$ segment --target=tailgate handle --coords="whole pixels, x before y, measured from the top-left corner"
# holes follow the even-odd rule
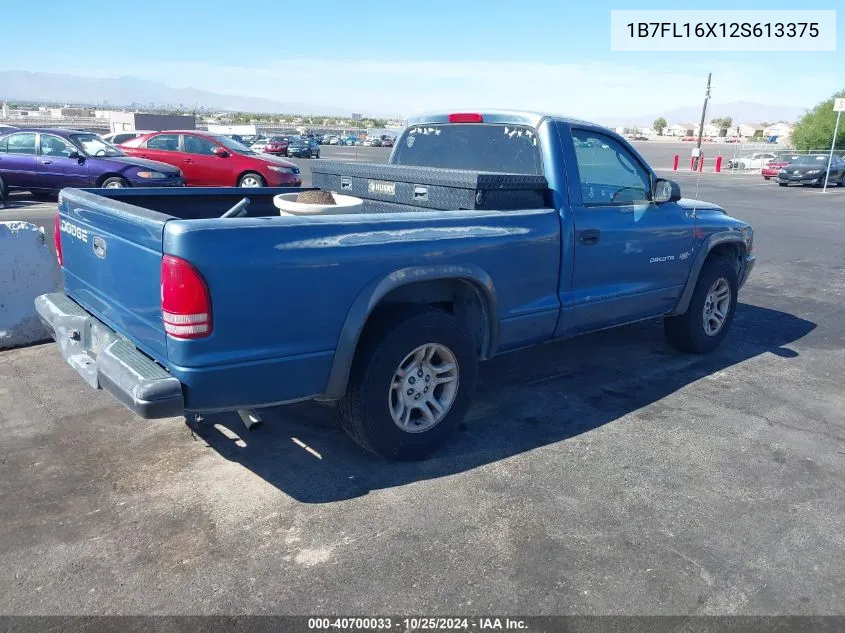
[[[348,190],[352,189],[352,182],[350,178],[342,177],[341,178],[341,190]]]
[[[413,193],[413,199],[420,201],[428,201],[428,188],[420,185],[415,185]]]

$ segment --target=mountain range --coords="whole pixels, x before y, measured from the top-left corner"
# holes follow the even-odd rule
[[[230,95],[189,88],[176,88],[157,82],[130,77],[108,78],[95,78],[53,73],[16,71],[0,71],[0,101],[7,100],[34,102],[121,106],[154,104],[158,107],[200,107],[228,111],[235,111],[298,114],[317,114],[333,116],[350,116],[352,109],[324,106],[299,102],[283,102],[270,99],[240,95]]]
[[[295,114],[314,114],[348,117],[352,109],[299,102],[283,102],[265,98],[217,93],[191,88],[175,88],[162,83],[130,77],[108,78],[95,78],[62,74],[13,70],[0,72],[0,101],[5,100],[34,102],[121,106],[154,104],[158,107],[200,107],[217,110]],[[730,103],[709,105],[706,120],[727,116],[732,117],[735,123],[758,122],[794,121],[805,112],[803,108],[785,105],[773,105],[739,101]],[[609,126],[648,126],[661,115],[670,123],[697,123],[700,117],[701,105],[680,107],[646,115],[620,116],[599,122]],[[395,113],[367,112],[372,116],[395,116]]]
[[[732,117],[734,124],[763,122],[770,123],[781,121],[796,122],[808,109],[794,106],[763,104],[741,101],[726,103],[712,103],[708,104],[705,120],[709,123],[713,118]],[[669,124],[676,123],[690,123],[697,124],[701,116],[701,105],[674,108],[661,112],[635,116],[624,116],[611,120],[602,121],[605,125],[630,127],[643,126],[650,126],[659,117],[665,118]]]

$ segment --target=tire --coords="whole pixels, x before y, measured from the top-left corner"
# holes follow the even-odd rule
[[[126,179],[117,176],[108,178],[103,181],[100,186],[103,188],[124,188],[131,187],[129,183]]]
[[[842,176],[840,179],[837,183],[837,186],[841,187],[845,187],[845,174],[844,172]]]
[[[238,186],[248,188],[266,187],[266,181],[260,174],[253,172],[247,172],[241,176],[238,182]]]
[[[664,318],[664,330],[670,344],[680,351],[700,354],[710,352],[719,346],[730,328],[735,312],[737,302],[738,284],[737,271],[729,260],[720,257],[708,259],[701,271],[686,314]],[[713,292],[721,297],[720,288],[727,291],[728,304],[726,311],[723,307],[724,317],[718,330],[708,333],[707,328],[715,329],[715,322],[705,320],[705,309],[712,305],[709,300]],[[710,311],[715,319],[718,313],[719,301],[713,307],[717,308],[716,312]],[[726,289],[719,282],[726,282]]]
[[[772,178],[768,176],[763,176],[764,180],[768,181]]]
[[[738,162],[738,167],[736,167],[740,170],[745,170],[746,168],[746,167],[744,162],[740,162],[739,164]]]
[[[359,344],[345,396],[340,400],[338,408],[343,429],[362,447],[386,459],[403,461],[421,459],[442,444],[458,427],[470,404],[477,379],[477,358],[472,335],[461,321],[445,311],[427,306],[409,304],[382,312],[369,325]],[[437,401],[444,411],[440,418],[429,405],[419,405],[409,397],[416,388],[415,397]],[[444,378],[455,378],[443,384],[430,385],[437,377],[436,368],[453,362],[455,366],[454,372],[441,372]],[[431,347],[448,352],[451,358],[439,351],[430,358],[431,362],[415,365],[420,359],[412,354],[420,350],[420,357]],[[419,367],[402,378],[397,378],[401,369],[410,367]],[[407,427],[420,430],[407,430],[399,426],[404,421]],[[398,380],[399,389],[390,388]],[[408,400],[418,409],[407,407]],[[422,408],[430,413],[426,420]],[[411,410],[406,417],[401,411]],[[395,423],[394,415],[401,420]]]
[[[4,180],[0,176],[0,208],[4,208],[6,206],[8,198],[8,192]]]
[[[778,185],[781,187],[787,187],[789,183],[787,182],[778,182]]]
[[[320,157],[320,155],[319,150],[314,157],[315,159],[319,159]]]

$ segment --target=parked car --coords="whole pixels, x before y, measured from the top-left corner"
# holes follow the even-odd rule
[[[118,145],[134,138],[148,134],[153,133],[153,130],[134,130],[132,131],[125,131],[115,132],[101,136],[102,139],[113,145]]]
[[[265,153],[283,156],[287,156],[287,152],[289,144],[289,137],[285,136],[272,136],[267,142],[263,151]]]
[[[772,152],[753,152],[741,157],[734,158],[727,161],[727,169],[734,169],[743,170],[750,169],[761,169],[765,163],[777,158],[777,154]]]
[[[178,167],[182,170],[187,186],[227,186],[254,187],[299,186],[301,182],[300,169],[293,164],[277,157],[255,152],[227,136],[191,130],[158,132],[130,140],[121,146],[130,155],[158,160]]]
[[[779,171],[778,176],[778,185],[784,187],[790,184],[810,184],[823,187],[826,177],[829,185],[845,186],[845,160],[836,155],[803,155],[797,157]],[[829,176],[827,172],[829,159],[830,163]]]
[[[382,139],[382,146],[384,147],[388,147],[392,148],[394,145],[394,141],[391,137],[386,137]]]
[[[320,148],[318,144],[314,139],[302,138],[298,138],[291,141],[287,149],[287,157],[312,158],[320,158]]]
[[[523,347],[656,317],[662,318],[669,343],[684,352],[706,353],[719,347],[731,327],[741,288],[755,264],[753,230],[717,205],[682,198],[678,184],[660,178],[635,149],[612,131],[583,121],[549,115],[504,112],[429,116],[410,121],[387,165],[340,164],[365,201],[356,214],[280,216],[270,192],[255,191],[247,215],[218,222],[219,214],[243,198],[237,191],[187,191],[182,203],[162,208],[151,190],[122,203],[119,190],[96,196],[66,189],[56,220],[66,229],[56,232],[64,292],[37,297],[36,312],[59,343],[58,350],[89,383],[102,388],[144,418],[234,410],[250,421],[261,407],[312,398],[336,401],[343,426],[362,447],[390,459],[417,459],[435,449],[457,430],[471,402],[479,361]],[[102,259],[77,236],[94,233],[118,255]],[[451,168],[475,173],[456,182]],[[495,198],[494,191],[516,184],[505,198]],[[389,188],[390,179],[417,185]],[[438,196],[417,195],[423,191],[440,191]],[[384,214],[385,203],[398,212]]]
[[[329,145],[341,145],[341,139],[337,136],[331,136],[329,139]]]
[[[251,145],[249,147],[251,150],[257,153],[263,153],[269,140],[265,139],[261,139],[256,141]]]
[[[160,162],[131,157],[95,134],[63,129],[49,129],[43,128],[0,132],[0,186],[6,190],[24,190],[39,196],[53,196],[65,187],[99,187],[112,188],[135,187],[165,187],[184,186],[184,181],[179,168]]]
[[[800,155],[796,154],[790,155],[788,154],[782,154],[766,163],[765,163],[761,169],[761,174],[765,181],[777,177],[781,169],[783,168]]]
[[[350,135],[345,138],[343,144],[347,146],[353,146],[360,145],[360,141],[357,137]]]

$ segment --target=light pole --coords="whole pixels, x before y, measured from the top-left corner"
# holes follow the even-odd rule
[[[834,110],[837,111],[837,116],[829,158],[825,178],[823,192],[826,192],[828,184],[830,170],[837,137],[842,111],[845,111],[845,98],[834,98]]]
[[[703,127],[705,122],[707,106],[711,95],[711,83],[712,73],[708,73],[706,93],[701,116],[695,154],[693,163],[694,171],[697,171],[700,159],[700,155],[703,133]]]

